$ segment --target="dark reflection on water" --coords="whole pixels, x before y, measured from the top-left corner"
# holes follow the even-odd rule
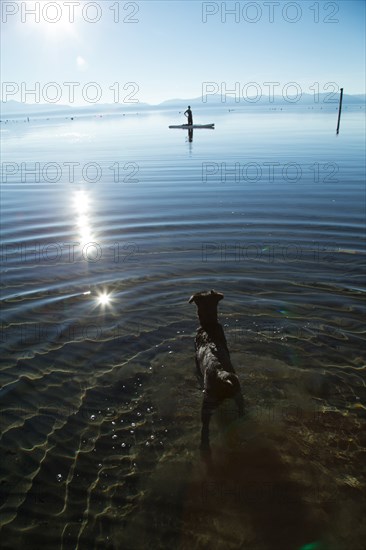
[[[220,548],[224,542],[230,547],[244,547],[259,539],[263,547],[276,548],[298,548],[302,543],[319,539],[323,526],[312,505],[304,502],[303,487],[290,479],[288,469],[275,450],[265,442],[242,449],[229,450],[225,447],[218,450],[219,458],[210,466],[209,474],[200,472],[197,464],[174,459],[154,475],[151,482],[150,493],[141,516],[142,538],[135,543],[142,548],[155,536],[155,544],[160,538],[166,546],[177,543],[186,548],[197,545],[197,541],[201,541],[202,546]],[[168,519],[175,510],[173,524]]]
[[[292,549],[364,549],[365,473],[364,293],[362,143],[358,119],[345,117],[342,141],[333,142],[325,130],[332,123],[326,114],[307,120],[300,135],[292,118],[275,119],[259,114],[260,131],[248,116],[251,136],[224,116],[214,133],[197,135],[189,149],[179,134],[169,135],[165,118],[145,118],[126,130],[118,120],[95,123],[74,121],[73,131],[79,136],[71,147],[68,124],[24,128],[21,147],[11,132],[4,143],[8,162],[32,158],[37,142],[44,162],[77,160],[92,155],[101,163],[105,177],[98,185],[63,181],[59,184],[22,185],[14,180],[3,187],[2,345],[4,362],[1,372],[1,540],[4,548],[199,548]],[[218,410],[212,425],[213,457],[201,457],[198,451],[201,397],[194,374],[193,344],[197,319],[187,301],[192,292],[212,287],[225,293],[219,314],[245,395],[247,416],[239,420],[229,401]],[[304,169],[305,178],[293,185],[277,176],[274,182],[220,181],[220,169],[210,181],[202,180],[202,164],[248,162],[260,164],[274,159],[308,166],[315,162],[339,163],[338,182],[313,182],[313,172]],[[139,183],[115,185],[108,167],[121,158],[120,144],[129,152],[121,160],[139,163]],[[162,142],[152,141],[160,124]],[[272,125],[276,119],[278,138],[274,141]]]

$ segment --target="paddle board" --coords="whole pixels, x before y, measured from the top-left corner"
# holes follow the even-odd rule
[[[196,124],[190,125],[186,124],[178,125],[170,125],[169,128],[189,129],[198,129],[203,128],[214,129],[215,124],[213,123],[211,124]]]

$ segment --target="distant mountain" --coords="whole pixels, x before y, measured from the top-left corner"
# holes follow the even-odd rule
[[[98,115],[118,113],[125,114],[129,112],[134,112],[150,110],[173,109],[184,110],[188,104],[194,108],[219,107],[227,108],[244,107],[252,108],[258,106],[286,106],[290,107],[298,105],[329,107],[337,106],[339,101],[339,94],[321,93],[316,99],[313,94],[303,94],[298,102],[287,100],[277,94],[271,98],[263,95],[258,101],[241,98],[238,102],[233,94],[224,96],[217,94],[207,95],[205,102],[203,97],[188,99],[173,99],[167,100],[157,105],[150,105],[146,103],[96,104],[81,106],[50,104],[28,104],[12,100],[5,102],[0,102],[0,110],[2,119],[8,116],[51,115]],[[366,104],[366,94],[360,94],[350,95],[344,94],[342,104],[346,105]]]
[[[152,107],[145,103],[103,104],[94,104],[82,106],[37,103],[35,104],[29,104],[12,100],[5,102],[0,102],[0,110],[2,118],[13,115],[20,115],[27,116],[31,114],[46,115],[59,115],[66,114],[70,115],[77,114],[82,115],[114,113],[143,110]]]
[[[303,93],[299,100],[295,102],[285,98],[281,95],[275,95],[271,98],[267,95],[262,95],[256,102],[254,98],[246,98],[240,97],[236,98],[234,95],[208,94],[204,98],[200,97],[191,99],[173,99],[162,102],[158,107],[176,107],[180,106],[182,109],[184,105],[199,106],[212,106],[225,105],[241,107],[245,106],[266,105],[338,105],[339,101],[339,93],[336,94],[322,93],[316,97],[312,94]],[[355,95],[343,94],[343,105],[366,103],[366,94],[357,94]]]

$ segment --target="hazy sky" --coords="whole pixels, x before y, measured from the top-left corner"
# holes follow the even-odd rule
[[[247,85],[254,81],[266,96],[269,91],[268,82],[276,82],[275,93],[279,94],[292,81],[305,93],[332,91],[331,82],[345,89],[345,93],[365,93],[365,4],[364,0],[328,1],[300,0],[296,2],[278,1],[208,2],[181,0],[123,2],[104,0],[95,3],[87,0],[71,1],[1,1],[2,17],[1,60],[2,98],[27,101],[70,103],[73,87],[75,104],[84,104],[86,98],[91,102],[112,103],[115,99],[156,103],[172,98],[200,98],[206,82],[214,83],[209,89],[224,92],[236,88],[236,93],[252,95],[256,90]],[[39,23],[29,11],[33,9],[39,12]],[[26,93],[35,88],[37,96]],[[65,82],[81,83],[68,86]],[[70,18],[74,10],[74,22]]]

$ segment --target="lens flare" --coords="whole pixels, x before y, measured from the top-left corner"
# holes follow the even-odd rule
[[[111,300],[110,294],[104,293],[98,296],[98,304],[101,305],[105,306],[110,304],[110,300]]]

